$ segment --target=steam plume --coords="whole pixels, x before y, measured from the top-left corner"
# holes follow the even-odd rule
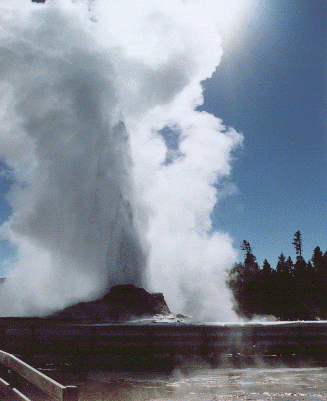
[[[215,185],[230,174],[232,151],[242,143],[242,137],[232,129],[226,129],[220,120],[207,113],[196,111],[196,106],[202,103],[201,81],[211,76],[219,62],[222,52],[217,26],[224,2],[200,2],[100,1],[93,2],[63,0],[42,5],[31,3],[19,10],[15,2],[2,4],[0,64],[1,102],[0,157],[14,170],[15,180],[8,197],[14,215],[1,228],[1,236],[18,245],[17,262],[1,290],[1,314],[43,313],[80,299],[99,295],[109,286],[120,283],[143,285],[152,290],[164,292],[170,308],[178,312],[184,311],[202,320],[229,320],[233,318],[228,294],[224,284],[225,269],[235,261],[236,254],[228,234],[211,231],[210,214],[219,197]]]

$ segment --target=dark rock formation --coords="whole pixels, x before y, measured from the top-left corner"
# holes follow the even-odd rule
[[[68,307],[51,315],[50,318],[65,320],[72,320],[85,323],[98,323],[121,322],[130,320],[136,318],[151,317],[155,315],[169,315],[171,313],[165,301],[163,294],[159,293],[151,294],[141,288],[137,288],[132,285],[119,285],[111,288],[110,292],[101,298],[90,302],[82,302]]]

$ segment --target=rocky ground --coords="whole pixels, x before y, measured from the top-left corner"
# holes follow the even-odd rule
[[[187,318],[182,315],[175,315],[171,313],[162,293],[148,293],[145,289],[136,287],[132,285],[119,285],[110,289],[108,293],[102,297],[96,300],[88,302],[81,302],[68,307],[51,315],[50,319],[67,320],[73,319],[78,322],[90,324],[99,323],[110,323],[132,321],[136,323],[149,322],[178,322]]]

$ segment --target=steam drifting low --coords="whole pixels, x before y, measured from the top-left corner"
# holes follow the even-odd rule
[[[180,1],[79,1],[61,0],[39,4],[20,1],[4,1],[0,8],[0,93],[1,99],[0,158],[13,172],[15,179],[7,199],[14,213],[0,228],[1,239],[8,239],[17,246],[17,260],[8,272],[8,278],[0,290],[2,315],[42,314],[82,299],[94,298],[114,284],[129,283],[163,292],[171,309],[177,312],[184,312],[203,320],[230,320],[234,318],[228,293],[224,285],[225,271],[237,258],[228,234],[211,231],[210,214],[220,195],[215,186],[231,173],[232,152],[242,144],[242,136],[231,129],[226,129],[220,120],[207,113],[195,111],[202,102],[201,81],[210,77],[219,63],[222,53],[218,24],[228,15],[223,1],[184,2]],[[231,1],[229,11],[239,3]]]

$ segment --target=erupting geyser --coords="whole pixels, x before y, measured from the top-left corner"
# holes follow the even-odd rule
[[[219,62],[222,53],[218,25],[231,15],[230,10],[240,8],[238,1],[230,1],[227,12],[225,1],[138,1],[94,1],[74,0],[48,1],[42,5],[34,2],[6,0],[0,6],[0,90],[1,102],[0,157],[15,177],[7,197],[13,214],[1,227],[1,239],[8,239],[17,246],[17,257],[0,292],[1,315],[43,314],[78,300],[95,298],[112,285],[129,283],[163,293],[170,308],[177,312],[185,312],[203,320],[232,320],[230,298],[225,286],[225,269],[235,261],[236,254],[228,234],[211,231],[210,213],[220,196],[215,185],[231,173],[231,152],[242,143],[242,136],[231,129],[226,129],[220,120],[207,113],[195,111],[202,102],[201,81],[211,76]]]

